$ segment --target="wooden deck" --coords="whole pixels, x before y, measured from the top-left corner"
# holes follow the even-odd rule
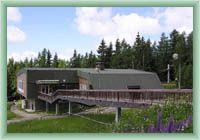
[[[176,102],[180,101],[182,98],[187,96],[187,101],[191,103],[192,103],[192,89],[175,89],[171,90],[155,89],[140,89],[138,90],[58,90],[52,94],[50,94],[40,93],[38,97],[40,99],[50,103],[53,103],[59,100],[75,102],[88,105],[100,105],[104,106],[125,107],[146,107],[150,106],[154,104],[161,104],[165,102],[165,100],[169,98]]]

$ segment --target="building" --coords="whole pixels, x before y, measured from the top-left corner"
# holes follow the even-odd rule
[[[22,103],[22,108],[28,110],[26,111],[31,111],[40,110],[45,107],[45,102],[38,99],[38,95],[42,92],[43,93],[50,94],[54,93],[58,89],[80,89],[84,90],[89,89],[162,89],[161,83],[156,73],[148,72],[132,69],[104,69],[101,65],[97,65],[97,68],[25,68],[21,70],[17,73],[17,91],[24,99]]]

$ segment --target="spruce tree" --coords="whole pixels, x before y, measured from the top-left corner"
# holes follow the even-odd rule
[[[110,68],[111,66],[112,57],[113,51],[113,46],[111,42],[110,42],[109,46],[106,51],[105,60],[105,68]]]
[[[159,43],[158,48],[158,67],[159,71],[158,74],[162,82],[163,81],[167,81],[167,65],[170,64],[171,60],[172,62],[172,56],[170,52],[169,41],[168,37],[164,34],[166,33],[162,33]]]
[[[53,64],[51,65],[55,68],[58,68],[59,63],[58,60],[58,56],[56,52],[53,59]]]
[[[52,56],[50,50],[49,51],[48,49],[47,54],[46,67],[51,67],[51,60]]]
[[[100,44],[100,46],[99,46],[97,51],[99,55],[98,56],[100,61],[104,63],[105,65],[106,55],[107,47],[105,42],[104,39],[103,39]]]

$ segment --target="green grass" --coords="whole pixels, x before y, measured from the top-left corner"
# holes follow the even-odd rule
[[[22,122],[8,125],[8,133],[97,133],[126,132],[130,132],[131,128],[136,127],[144,126],[145,128],[145,132],[147,132],[147,127],[151,124],[155,124],[157,119],[157,112],[158,110],[162,110],[163,117],[162,120],[163,123],[166,124],[169,118],[170,114],[173,114],[174,118],[177,122],[180,120],[182,120],[192,112],[191,107],[185,104],[182,105],[178,107],[171,104],[170,104],[165,107],[154,106],[150,108],[144,109],[135,109],[135,108],[123,110],[122,113],[121,120],[119,124],[115,124],[114,121],[115,115],[114,113],[106,114],[87,114],[82,116],[84,116],[92,119],[98,121],[112,124],[111,126],[107,125],[100,124],[83,118],[75,116],[71,116],[64,118],[55,119],[41,120],[35,120]],[[191,133],[193,130],[191,125],[183,132],[186,132]],[[144,116],[146,116],[147,120],[144,120]]]
[[[84,116],[95,120],[98,121],[106,123],[113,123],[115,120],[115,114],[84,114],[86,115],[82,115]]]
[[[12,113],[14,112],[8,111],[7,112],[7,120],[11,120],[15,118],[17,118],[16,114]]]
[[[8,102],[7,105],[7,120],[11,120],[16,118],[20,118],[20,116],[16,115],[16,114],[10,111],[12,104],[12,102]]]
[[[40,120],[35,120],[22,122],[8,125],[8,133],[72,133],[76,132],[83,133],[89,133],[87,132],[94,133],[117,132],[122,133],[126,132],[128,133],[132,132],[133,128],[139,128],[143,127],[145,133],[150,125],[156,126],[157,120],[157,115],[158,111],[162,111],[162,124],[167,125],[169,118],[172,114],[176,123],[185,119],[192,114],[192,106],[185,101],[179,104],[174,103],[169,100],[163,105],[165,106],[160,106],[156,105],[149,108],[142,109],[136,108],[127,109],[123,109],[122,112],[120,123],[116,124],[114,123],[115,113],[105,114],[88,114],[82,115],[94,120],[106,123],[109,123],[113,125],[106,125],[102,124],[89,120],[76,116],[71,116],[63,118],[56,119]],[[193,131],[193,126],[191,125],[183,131],[191,134]]]
[[[82,133],[97,133],[101,132],[103,133],[107,132],[111,132],[111,130],[110,126],[105,125],[97,123],[79,117],[73,116],[71,116],[69,117],[57,119],[39,120],[35,120],[22,122],[8,125],[8,133],[75,133],[73,132]]]

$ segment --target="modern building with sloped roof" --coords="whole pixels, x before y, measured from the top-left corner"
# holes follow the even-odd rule
[[[148,72],[132,69],[105,69],[97,66],[97,68],[25,68],[21,70],[17,73],[17,91],[24,99],[22,107],[28,111],[32,111],[39,110],[45,105],[44,101],[38,100],[38,95],[42,92],[48,94],[52,94],[58,89],[80,89],[84,90],[91,89],[162,89],[161,83],[156,73]]]

